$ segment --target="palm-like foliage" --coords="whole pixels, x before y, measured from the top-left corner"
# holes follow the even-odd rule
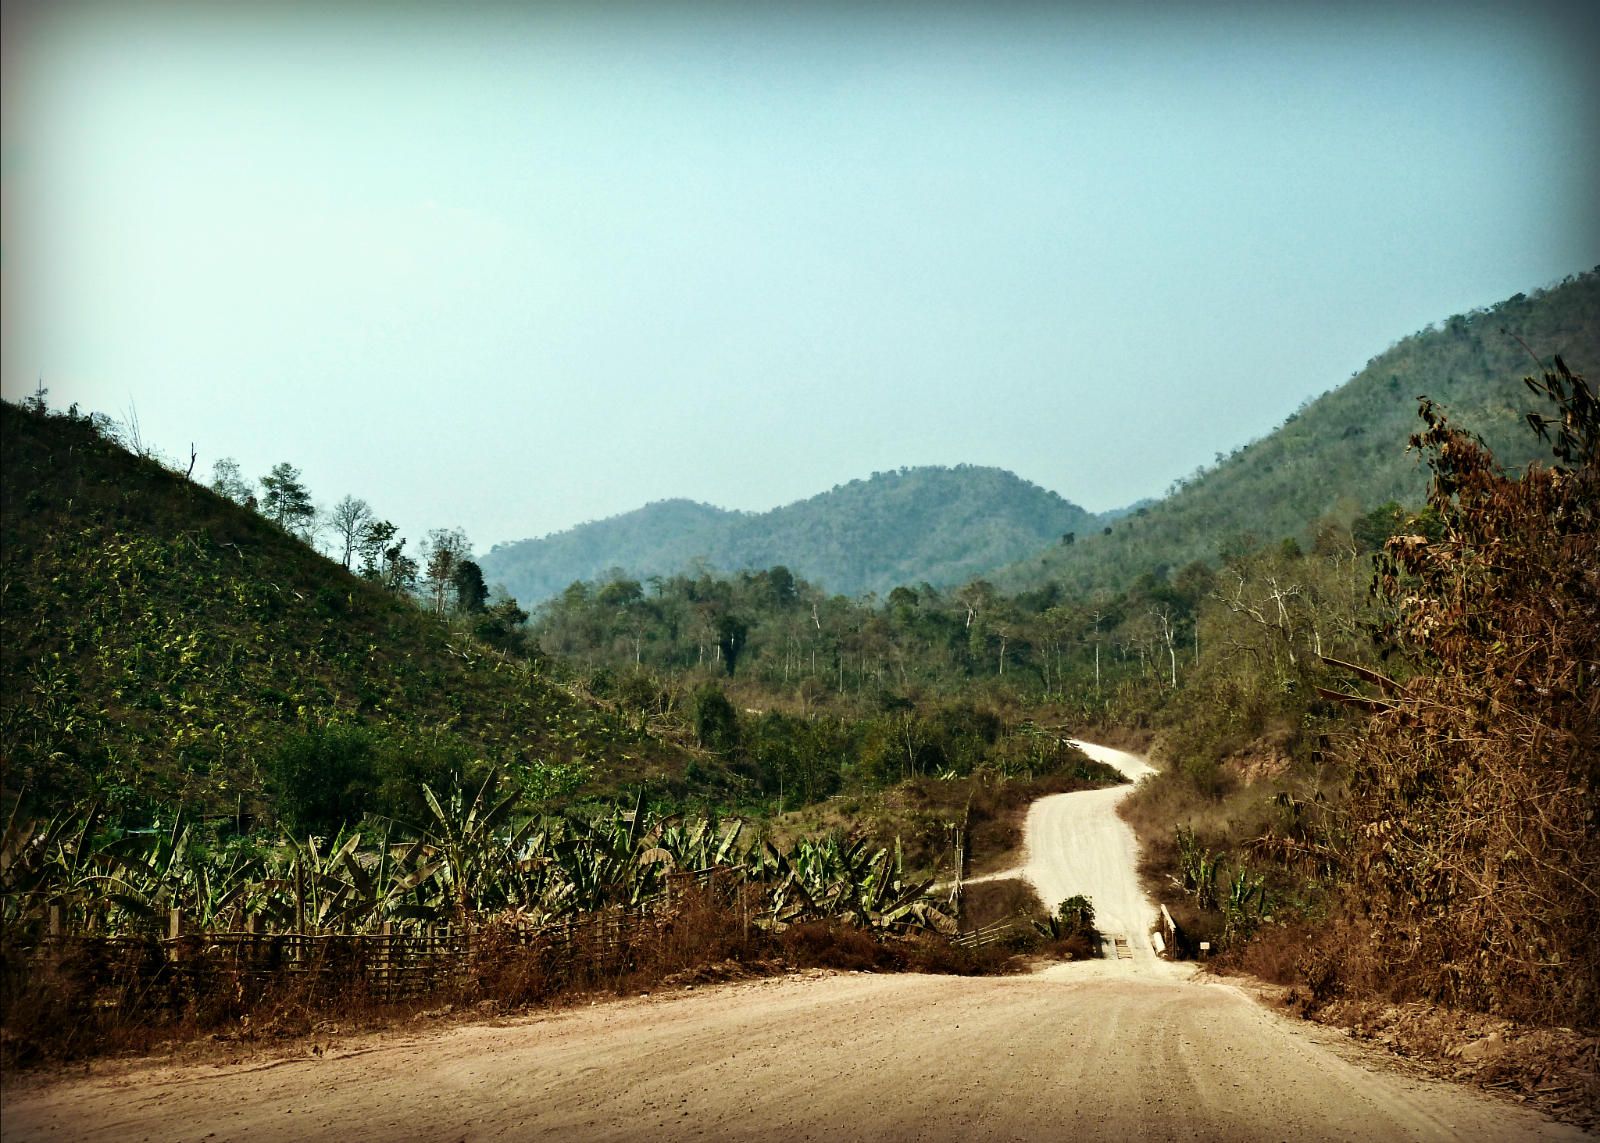
[[[756,923],[782,925],[801,919],[843,915],[866,927],[953,931],[954,925],[927,893],[932,883],[908,878],[901,848],[877,849],[833,835],[796,841],[785,853],[749,837],[740,819],[651,815],[639,797],[630,811],[619,806],[588,821],[567,817],[512,821],[517,794],[502,795],[498,773],[473,790],[423,791],[431,817],[420,829],[376,817],[329,840],[286,837],[265,857],[197,844],[194,828],[179,818],[167,829],[95,843],[96,809],[46,823],[13,824],[0,847],[0,889],[7,929],[36,932],[48,904],[70,905],[76,929],[92,914],[113,930],[147,929],[178,907],[188,923],[208,931],[236,927],[253,915],[281,931],[372,932],[385,923],[448,922],[465,927],[497,914],[539,923],[609,908],[670,910],[674,886],[686,881],[748,884],[762,903]]]

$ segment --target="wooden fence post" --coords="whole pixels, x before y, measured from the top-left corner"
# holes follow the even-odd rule
[[[172,908],[169,915],[169,930],[168,935],[169,939],[177,939],[183,935],[183,910],[179,908]]]
[[[1160,905],[1161,923],[1161,933],[1167,945],[1172,949],[1174,956],[1177,956],[1179,948],[1178,928],[1164,902]]]
[[[950,899],[958,926],[963,914],[964,891],[965,831],[964,826],[955,827],[955,877]]]
[[[377,981],[379,989],[385,1000],[392,999],[393,985],[391,968],[393,943],[393,921],[386,920],[381,923]]]
[[[60,905],[50,905],[48,913],[48,928],[50,937],[58,937],[62,935],[62,910]]]

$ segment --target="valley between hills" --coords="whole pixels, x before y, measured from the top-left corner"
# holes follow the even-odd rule
[[[582,1137],[851,1137],[1566,1138],[1596,1126],[1600,1032],[1600,714],[1600,531],[1599,274],[1444,319],[1376,356],[1357,376],[1148,504],[1103,518],[995,468],[901,469],[756,517],[675,501],[483,555],[445,528],[414,555],[364,503],[348,496],[341,542],[286,463],[256,489],[220,467],[209,482],[141,447],[123,424],[35,399],[0,409],[3,835],[4,1139],[166,1136],[468,1138],[550,1131]]]

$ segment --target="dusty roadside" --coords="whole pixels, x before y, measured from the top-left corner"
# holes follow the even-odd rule
[[[470,1140],[543,1136],[591,1139],[744,1139],[764,1135],[813,1140],[1226,1138],[1232,1140],[1577,1139],[1578,1131],[1459,1087],[1372,1068],[1369,1051],[1328,1030],[1272,1014],[1229,985],[1191,979],[1177,966],[1099,962],[1056,966],[1025,977],[977,978],[816,972],[632,998],[619,1003],[423,1032],[330,1040],[317,1053],[53,1080],[6,1091],[0,1139],[152,1140],[213,1137],[218,1140]]]

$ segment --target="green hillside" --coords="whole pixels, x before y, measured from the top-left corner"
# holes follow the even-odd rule
[[[528,661],[489,650],[465,632],[328,560],[262,517],[104,438],[90,419],[4,404],[0,525],[0,659],[4,680],[0,725],[5,794],[42,809],[96,792],[114,802],[176,802],[207,813],[273,820],[272,775],[294,769],[343,812],[402,806],[420,782],[496,762],[536,796],[552,766],[593,766],[597,783],[684,769],[680,751],[571,696]]]
[[[698,558],[724,572],[781,565],[835,593],[886,592],[898,584],[955,583],[1019,558],[1071,532],[1081,535],[1096,524],[1095,517],[1057,495],[999,469],[965,466],[904,469],[855,480],[814,497],[761,514],[731,512],[683,500],[670,500],[544,538],[498,545],[481,562],[487,579],[505,584],[514,596],[532,603],[550,598],[576,580],[596,580],[616,566],[636,578],[677,573]]]
[[[1180,568],[1197,559],[1215,560],[1222,548],[1296,537],[1312,541],[1317,519],[1333,515],[1347,526],[1358,511],[1369,511],[1392,500],[1415,506],[1423,501],[1429,473],[1403,443],[1417,429],[1416,398],[1423,394],[1447,406],[1452,421],[1480,435],[1504,465],[1518,467],[1549,454],[1526,425],[1525,413],[1542,407],[1519,379],[1539,369],[1512,333],[1546,361],[1559,353],[1576,372],[1593,376],[1600,368],[1600,273],[1585,273],[1551,288],[1457,316],[1406,338],[1374,358],[1353,379],[1309,404],[1267,437],[1243,447],[1190,477],[1174,494],[1069,547],[1053,546],[988,577],[1000,588],[1016,591],[1054,580],[1074,592],[1124,588],[1150,569]]]
[[[639,575],[670,573],[726,547],[729,532],[743,518],[743,514],[680,498],[654,502],[639,509],[541,538],[497,545],[479,560],[489,581],[504,583],[516,598],[534,604],[557,594],[575,580],[594,580],[611,568],[640,569]]]

